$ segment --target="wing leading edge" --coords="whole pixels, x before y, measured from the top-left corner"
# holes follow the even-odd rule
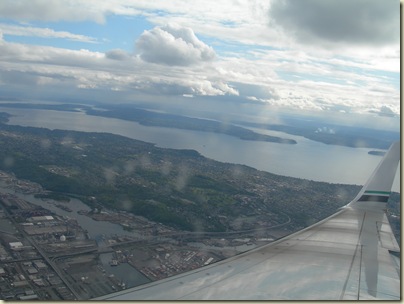
[[[373,299],[400,300],[400,262],[398,258],[400,249],[395,239],[385,213],[386,205],[400,157],[400,143],[396,142],[392,145],[371,177],[354,200],[333,215],[316,224],[267,245],[199,269],[158,281],[97,298],[96,300],[190,300],[273,300],[279,299],[298,300],[342,300]]]

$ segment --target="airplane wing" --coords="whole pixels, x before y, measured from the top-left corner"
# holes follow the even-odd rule
[[[400,157],[400,143],[396,142],[392,145],[371,177],[354,200],[342,208],[338,212],[314,225],[264,246],[255,249],[225,260],[185,273],[97,298],[96,300],[253,300],[364,300],[372,299],[400,300],[400,249],[393,234],[385,212],[388,199]]]

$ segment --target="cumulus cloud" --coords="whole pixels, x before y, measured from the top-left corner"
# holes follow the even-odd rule
[[[388,106],[385,105],[380,108],[380,113],[388,115],[390,115],[394,114],[394,111]]]
[[[215,56],[213,48],[207,45],[198,39],[191,28],[184,27],[180,27],[176,25],[165,25],[167,26],[156,27],[151,30],[144,32],[136,42],[136,48],[141,58],[148,62],[169,65],[186,66],[213,60]]]
[[[47,92],[54,94],[55,90],[60,91],[67,87],[69,92],[73,94],[76,89],[97,89],[120,91],[129,94],[139,93],[148,95],[181,96],[185,94],[196,96],[238,95],[238,91],[215,73],[214,67],[208,66],[179,66],[174,68],[167,65],[154,65],[144,61],[121,49],[114,49],[104,53],[81,50],[76,51],[44,46],[32,46],[4,41],[0,43],[0,82],[3,91],[12,89],[20,94],[27,91],[26,86],[41,87],[37,92],[43,94]],[[105,96],[105,92],[101,94]]]
[[[169,80],[157,79],[153,79],[153,81],[148,81],[148,79],[139,80],[132,86],[137,90],[148,94],[168,96],[182,96],[186,95],[187,97],[196,95],[201,96],[209,96],[232,95],[239,95],[238,91],[232,87],[222,82],[217,82],[210,80],[196,78],[194,79],[173,79]]]
[[[4,41],[0,41],[0,80],[1,90],[9,96],[30,97],[35,93],[39,99],[46,95],[59,97],[61,90],[71,95],[76,94],[81,98],[88,93],[91,98],[104,98],[112,100],[110,91],[119,94],[120,100],[139,94],[139,96],[167,96],[215,96],[215,100],[231,100],[234,103],[263,103],[279,107],[291,107],[297,109],[336,110],[343,109],[348,112],[357,111],[367,113],[371,110],[379,112],[381,99],[394,113],[399,114],[399,105],[395,106],[400,92],[383,79],[369,75],[359,76],[353,72],[339,71],[333,66],[332,75],[358,82],[362,85],[340,83],[340,84],[302,78],[295,80],[291,86],[291,81],[277,78],[275,73],[271,73],[271,69],[293,71],[298,68],[302,75],[322,75],[321,71],[330,71],[330,67],[317,62],[311,56],[305,59],[301,55],[296,63],[290,62],[291,66],[277,63],[279,59],[274,57],[253,60],[241,59],[224,60],[220,58],[211,64],[184,66],[175,66],[151,64],[120,49],[114,49],[104,53],[81,50],[76,51],[44,46],[32,46]],[[317,70],[310,68],[309,62],[316,62]]]
[[[378,109],[374,110],[370,110],[369,112],[378,114],[380,116],[390,117],[394,117],[398,115],[399,111],[399,109],[397,110],[395,110],[391,107],[387,105],[383,105]]]
[[[234,104],[264,104],[302,109],[358,111],[388,114],[388,109],[380,110],[380,103],[385,104],[395,113],[399,113],[399,89],[392,85],[399,74],[399,46],[373,47],[377,43],[393,42],[395,35],[391,25],[398,22],[386,7],[390,3],[383,0],[377,16],[375,12],[379,5],[371,0],[339,1],[306,0],[278,2],[274,0],[206,2],[196,3],[164,1],[129,2],[125,0],[118,0],[102,3],[98,0],[71,0],[67,1],[41,0],[5,0],[0,2],[0,16],[22,21],[40,20],[45,21],[61,20],[78,21],[87,20],[101,22],[110,14],[137,15],[136,9],[142,10],[147,21],[158,26],[143,33],[136,42],[135,53],[130,53],[121,49],[112,49],[104,53],[100,51],[75,50],[7,42],[7,35],[27,30],[25,34],[33,36],[60,38],[91,42],[92,37],[27,25],[1,27],[6,21],[0,23],[0,83],[2,92],[13,92],[26,95],[51,93],[58,97],[61,91],[83,98],[85,93],[92,98],[103,98],[110,100],[134,100],[133,95],[157,100],[156,96],[179,96],[192,97],[196,100],[210,100],[230,101]],[[336,55],[335,49],[323,48],[328,42],[349,46],[350,54],[344,50]],[[204,37],[216,38],[218,57],[214,49],[197,38]],[[108,45],[102,45],[103,39],[97,38],[102,50],[115,47],[108,40]],[[385,79],[380,76],[387,70],[396,73]],[[366,33],[367,13],[371,21],[370,30]],[[268,17],[272,18],[274,28],[268,27]],[[289,37],[293,35],[298,38],[292,43]],[[172,21],[180,25],[164,25]],[[258,45],[272,48],[254,48]],[[276,24],[286,31],[279,31]]]
[[[274,88],[268,86],[262,85],[258,85],[241,83],[237,83],[237,88],[241,96],[247,96],[248,99],[254,101],[261,101],[271,99],[277,100],[280,98],[278,94]]]
[[[386,1],[374,0],[343,0],[335,1],[313,0],[302,0],[298,1],[286,0],[275,0],[272,4],[269,13],[270,18],[301,42],[311,43],[314,40],[320,40],[332,43],[345,43],[369,45],[381,45],[399,42],[399,25],[400,11],[398,1],[390,0]]]

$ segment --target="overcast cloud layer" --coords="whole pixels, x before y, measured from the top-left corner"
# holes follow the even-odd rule
[[[55,0],[2,0],[0,4],[0,88],[4,95],[0,97],[51,99],[66,94],[71,100],[90,96],[92,100],[111,101],[128,101],[141,99],[162,100],[168,96],[186,100],[190,104],[197,101],[199,96],[220,96],[219,103],[224,100],[238,104],[264,105],[272,109],[281,108],[362,113],[399,114],[400,107],[399,74],[399,2],[391,0],[334,0],[210,1],[140,1],[116,0],[112,1],[84,0],[59,1]],[[99,30],[91,32],[91,27]],[[127,40],[126,46],[121,40]]]
[[[397,6],[393,4],[398,2],[390,0],[380,1],[358,0],[343,0],[335,1],[313,0],[296,1],[296,0],[279,0],[273,2],[270,11],[270,16],[274,22],[282,27],[288,32],[293,34],[296,39],[304,43],[312,43],[314,39],[319,43],[323,40],[335,44],[348,43],[353,44],[378,45],[398,42],[400,33],[399,24],[400,13]]]

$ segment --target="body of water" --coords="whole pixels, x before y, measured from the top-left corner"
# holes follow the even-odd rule
[[[144,141],[154,143],[159,147],[181,149],[194,149],[206,157],[223,162],[248,165],[257,169],[281,175],[334,183],[353,184],[364,184],[379,162],[381,157],[369,155],[369,149],[364,149],[327,145],[284,133],[258,129],[252,129],[260,133],[293,139],[297,141],[297,145],[290,145],[253,141],[245,141],[228,135],[177,129],[143,126],[137,123],[116,119],[93,116],[89,116],[81,112],[65,112],[46,110],[16,109],[0,108],[0,110],[15,115],[10,118],[9,124],[36,127],[92,132],[106,132]],[[20,193],[15,193],[0,183],[1,191],[10,192],[30,202],[41,206],[59,215],[75,218],[82,227],[96,240],[115,235],[134,235],[133,232],[124,231],[121,225],[100,221],[95,221],[88,217],[77,213],[80,210],[89,210],[88,206],[76,199],[72,199],[68,205],[72,212],[67,212],[44,200]],[[113,254],[101,254],[100,259],[105,269],[119,278],[129,287],[145,283],[149,280],[127,263],[112,267],[108,264]],[[244,245],[231,248],[240,251],[248,250],[255,246]],[[393,190],[399,192],[399,170],[398,170]],[[6,230],[7,226],[1,225]]]
[[[42,207],[60,216],[65,216],[76,219],[78,223],[83,229],[87,230],[90,236],[97,241],[97,244],[102,247],[105,239],[111,236],[132,236],[137,235],[136,232],[130,232],[123,230],[121,225],[116,224],[105,221],[96,221],[89,217],[76,212],[83,210],[90,211],[89,207],[77,199],[72,199],[66,204],[73,212],[69,212],[61,209],[50,203],[53,200],[46,200],[35,198],[34,195],[20,193],[13,190],[4,182],[0,181],[0,191],[6,193],[12,194],[31,203]],[[139,271],[127,263],[111,266],[109,263],[113,257],[112,253],[100,254],[100,261],[107,273],[115,275],[120,280],[125,283],[127,288],[143,284],[151,281]],[[15,233],[15,228],[9,224],[9,220],[5,219],[0,219],[0,229],[2,232]],[[60,205],[65,203],[56,202]]]
[[[105,221],[97,221],[85,215],[80,214],[77,212],[81,210],[90,211],[90,208],[78,199],[73,198],[67,203],[56,202],[57,204],[66,205],[73,211],[71,212],[66,211],[58,207],[49,200],[36,198],[31,194],[25,194],[17,192],[9,188],[9,186],[5,183],[0,181],[0,188],[1,192],[10,193],[35,205],[40,206],[58,215],[76,219],[80,226],[84,229],[88,231],[90,237],[96,240],[102,238],[103,236],[108,237],[116,235],[123,236],[139,236],[134,232],[129,232],[123,229],[121,225],[112,223]]]
[[[82,112],[71,112],[44,110],[1,108],[0,109],[13,115],[10,119],[9,124],[16,125],[91,132],[104,132],[121,135],[131,138],[153,143],[158,147],[180,149],[194,149],[206,157],[223,162],[248,165],[257,169],[281,175],[334,183],[352,184],[363,185],[381,160],[381,157],[367,154],[372,149],[364,148],[354,148],[332,145],[328,145],[310,140],[300,136],[296,136],[280,132],[258,129],[252,129],[260,133],[293,139],[297,141],[297,145],[292,145],[255,141],[247,141],[223,134],[158,127],[144,126],[137,123],[118,119],[86,115]],[[399,192],[400,187],[399,170],[397,172],[393,190]]]
[[[128,263],[121,263],[115,266],[110,266],[110,262],[113,258],[113,253],[106,253],[100,255],[100,260],[104,268],[107,272],[115,275],[115,277],[120,278],[127,288],[136,286],[150,282],[148,278]]]

